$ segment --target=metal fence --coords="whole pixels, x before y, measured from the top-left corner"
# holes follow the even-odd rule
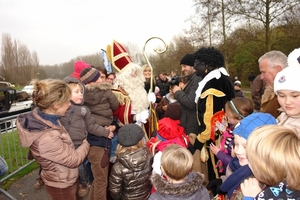
[[[1,135],[0,140],[0,154],[5,160],[8,166],[8,173],[0,179],[0,194],[2,193],[3,194],[9,198],[9,199],[16,200],[16,198],[15,198],[2,188],[2,183],[21,171],[23,169],[36,161],[34,160],[29,160],[27,156],[28,150],[28,148],[22,148],[20,144],[16,128],[15,122],[18,115],[2,118],[0,120]]]

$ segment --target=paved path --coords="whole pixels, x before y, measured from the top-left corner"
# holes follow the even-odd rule
[[[39,190],[35,190],[33,187],[38,177],[38,173],[39,169],[37,169],[32,172],[26,175],[22,178],[15,182],[7,191],[8,193],[18,200],[48,200],[50,199],[46,193],[46,192],[43,186],[43,188]],[[0,200],[10,200],[10,199],[2,194],[1,193]]]
[[[33,187],[38,177],[38,173],[39,169],[37,169],[15,182],[7,191],[8,193],[18,200],[48,200],[50,199],[47,194],[44,188],[44,187],[36,191]],[[2,194],[0,194],[0,200],[10,200],[10,199]]]

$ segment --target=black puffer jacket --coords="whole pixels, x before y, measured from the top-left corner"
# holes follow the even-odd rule
[[[189,173],[188,178],[185,182],[176,184],[172,184],[168,183],[166,179],[163,179],[160,175],[156,174],[153,174],[151,178],[152,183],[154,187],[157,191],[150,196],[149,200],[209,200],[211,199],[208,191],[203,185],[204,177],[204,175],[198,172],[193,172]]]
[[[134,151],[130,153],[124,153],[119,155],[116,162],[113,166],[109,179],[109,189],[111,196],[114,200],[122,199],[123,200],[144,200],[149,198],[151,187],[150,177],[152,170],[152,163],[153,157],[147,146]]]
[[[162,97],[163,97],[167,94],[169,93],[169,87],[170,85],[168,80],[167,78],[164,82],[163,80],[159,78],[156,82],[156,86],[159,87],[160,91],[161,92],[159,92]]]

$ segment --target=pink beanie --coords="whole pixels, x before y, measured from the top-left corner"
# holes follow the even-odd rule
[[[90,68],[91,66],[88,64],[80,60],[78,62],[77,60],[74,64],[74,72],[79,75],[80,75],[80,74],[82,70],[82,69],[86,68]]]

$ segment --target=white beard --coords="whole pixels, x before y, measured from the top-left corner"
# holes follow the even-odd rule
[[[127,66],[122,73],[117,75],[115,85],[117,85],[123,88],[129,96],[132,104],[132,114],[136,114],[148,109],[149,105],[148,99],[147,98],[147,94],[144,88],[144,76],[142,73],[142,68],[138,65],[132,63]],[[132,74],[134,73],[136,74],[135,78],[130,75]]]

